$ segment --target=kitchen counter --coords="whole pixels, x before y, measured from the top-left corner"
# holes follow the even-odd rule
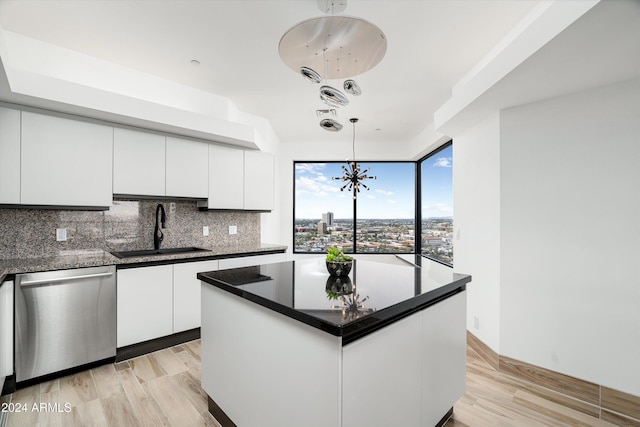
[[[0,276],[3,271],[5,275],[66,269],[111,265],[115,265],[119,268],[135,267],[145,265],[158,265],[173,262],[200,260],[206,260],[284,252],[288,246],[269,244],[259,245],[217,247],[213,248],[206,248],[209,252],[199,252],[169,255],[160,255],[126,258],[117,258],[109,252],[102,250],[73,250],[62,252],[59,256],[51,257],[7,259],[0,260]]]
[[[466,284],[472,280],[470,276],[456,273],[450,268],[436,264],[420,256],[411,259],[415,266],[396,260],[392,263],[363,260],[355,260],[351,273],[345,278],[330,277],[326,269],[324,257],[314,257],[309,259],[252,267],[199,273],[198,278],[204,282],[313,327],[342,338],[342,346],[362,337],[412,313],[423,309],[451,295],[465,290]],[[347,288],[356,294],[355,302],[351,292],[343,298],[338,294]]]
[[[300,425],[348,427],[401,425],[406,426],[435,426],[450,416],[455,403],[464,393],[466,377],[466,286],[471,276],[456,273],[450,268],[418,256],[404,257],[405,262],[390,255],[380,255],[373,258],[356,260],[348,278],[332,279],[326,270],[324,257],[313,256],[272,264],[200,273],[202,302],[202,387],[209,397],[209,410],[224,427]]]

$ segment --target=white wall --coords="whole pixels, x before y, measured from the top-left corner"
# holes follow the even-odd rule
[[[640,80],[628,82],[504,110],[501,115],[500,154],[501,246],[499,259],[501,275],[500,354],[640,396]],[[456,225],[465,210],[462,206],[456,206]],[[485,283],[478,283],[479,275],[475,275],[470,291]],[[461,167],[461,159],[456,157],[456,167]],[[460,148],[460,140],[456,139],[454,147]],[[469,189],[456,187],[456,192]]]
[[[497,112],[456,137],[453,144],[454,165],[453,170],[454,194],[454,269],[458,272],[472,275],[472,282],[468,287],[467,329],[475,335],[496,352],[500,352],[500,235],[500,118]]]

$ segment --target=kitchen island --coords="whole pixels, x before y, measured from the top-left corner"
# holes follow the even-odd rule
[[[408,263],[388,254],[356,261],[348,277],[335,279],[327,273],[324,258],[314,256],[294,261],[197,274],[202,283],[202,387],[209,397],[209,410],[223,426],[390,426],[432,426],[441,424],[450,416],[454,403],[464,394],[466,345],[466,285],[472,277],[454,272],[450,268],[419,257],[411,257]]]

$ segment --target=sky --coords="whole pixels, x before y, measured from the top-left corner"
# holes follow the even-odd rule
[[[371,189],[361,191],[358,195],[358,219],[412,219],[415,215],[414,197],[415,189],[415,164],[411,162],[375,163],[361,162],[361,169],[371,168],[367,174],[376,176],[376,180],[366,180],[365,184]],[[353,201],[351,192],[340,190],[342,182],[331,178],[343,176],[342,166],[347,163],[296,163],[295,178],[296,198],[295,202],[296,218],[320,219],[323,212],[333,212],[336,219],[353,217]],[[426,193],[430,198],[423,210],[423,215],[441,217],[452,216],[451,171],[451,152],[449,147],[423,163],[423,173],[429,176],[429,182]]]
[[[431,217],[453,217],[453,193],[452,170],[453,165],[452,154],[452,146],[450,145],[424,161],[422,165],[422,218],[425,219]]]

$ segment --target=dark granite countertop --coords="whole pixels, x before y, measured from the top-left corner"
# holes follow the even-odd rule
[[[324,257],[312,256],[300,260],[226,270],[199,273],[198,278],[209,284],[336,336],[341,336],[344,345],[466,289],[466,284],[471,281],[471,276],[455,273],[451,268],[418,256],[408,258],[411,262],[405,262],[390,255],[378,255],[375,261],[370,259],[356,260],[347,278],[333,278],[327,273]]]
[[[57,256],[35,258],[7,259],[0,260],[0,277],[5,277],[6,275],[87,267],[110,265],[115,265],[119,268],[135,267],[145,265],[156,265],[177,262],[183,262],[236,257],[274,253],[281,253],[287,250],[287,245],[262,244],[260,245],[234,246],[207,248],[208,252],[199,252],[168,255],[158,255],[128,258],[117,258],[109,252],[102,250],[76,250],[62,252]]]

